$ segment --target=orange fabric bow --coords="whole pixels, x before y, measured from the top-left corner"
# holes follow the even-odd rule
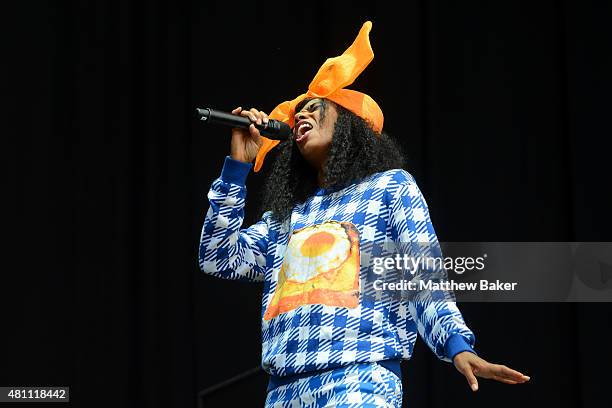
[[[326,98],[351,111],[368,122],[377,134],[382,131],[384,119],[382,111],[377,103],[369,96],[360,92],[344,88],[352,83],[373,59],[374,55],[370,44],[369,33],[373,24],[368,20],[363,25],[351,46],[340,56],[327,59],[321,67],[310,84],[307,92],[290,101],[286,101],[278,105],[269,116],[269,118],[287,123],[292,127],[294,126],[294,109],[304,98]],[[261,169],[266,154],[280,142],[263,137],[263,143],[257,155],[254,168],[257,173]]]

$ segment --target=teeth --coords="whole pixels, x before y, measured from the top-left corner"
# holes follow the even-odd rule
[[[298,132],[301,132],[304,127],[307,127],[309,131],[309,129],[313,128],[312,127],[309,123],[305,123],[303,124],[299,127]]]

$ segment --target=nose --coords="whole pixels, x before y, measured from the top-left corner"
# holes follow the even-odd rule
[[[306,118],[306,115],[304,111],[301,111],[296,114],[295,113],[294,119],[295,123],[299,122],[301,120]]]

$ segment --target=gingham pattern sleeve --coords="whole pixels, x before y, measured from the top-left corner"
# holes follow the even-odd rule
[[[199,249],[199,267],[204,272],[219,277],[228,279],[254,281],[264,281],[268,240],[268,224],[269,214],[265,213],[261,221],[245,229],[241,228],[243,222],[246,193],[245,181],[252,165],[234,160],[226,156],[221,176],[213,182],[208,194],[208,198],[210,206],[205,218],[201,234]]]
[[[409,312],[416,323],[419,334],[439,359],[450,362],[455,355],[463,351],[469,351],[474,353],[473,348],[475,341],[475,336],[465,323],[451,293],[444,291],[424,291],[406,301]],[[413,177],[407,172],[401,171],[396,179],[398,183],[391,199],[389,219],[391,226],[391,235],[399,251],[404,251],[411,256],[429,256],[438,257],[442,256],[438,240],[430,218],[427,204]],[[445,269],[434,271],[421,269],[414,274],[416,279],[427,279],[446,280],[446,273]]]

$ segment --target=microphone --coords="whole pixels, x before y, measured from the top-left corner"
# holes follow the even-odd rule
[[[208,108],[196,108],[196,118],[205,123],[212,123],[230,126],[234,128],[241,128],[248,129],[249,125],[253,123],[260,132],[261,135],[274,140],[286,140],[292,133],[290,126],[283,122],[270,119],[267,125],[262,123],[261,125],[252,122],[249,118]]]

